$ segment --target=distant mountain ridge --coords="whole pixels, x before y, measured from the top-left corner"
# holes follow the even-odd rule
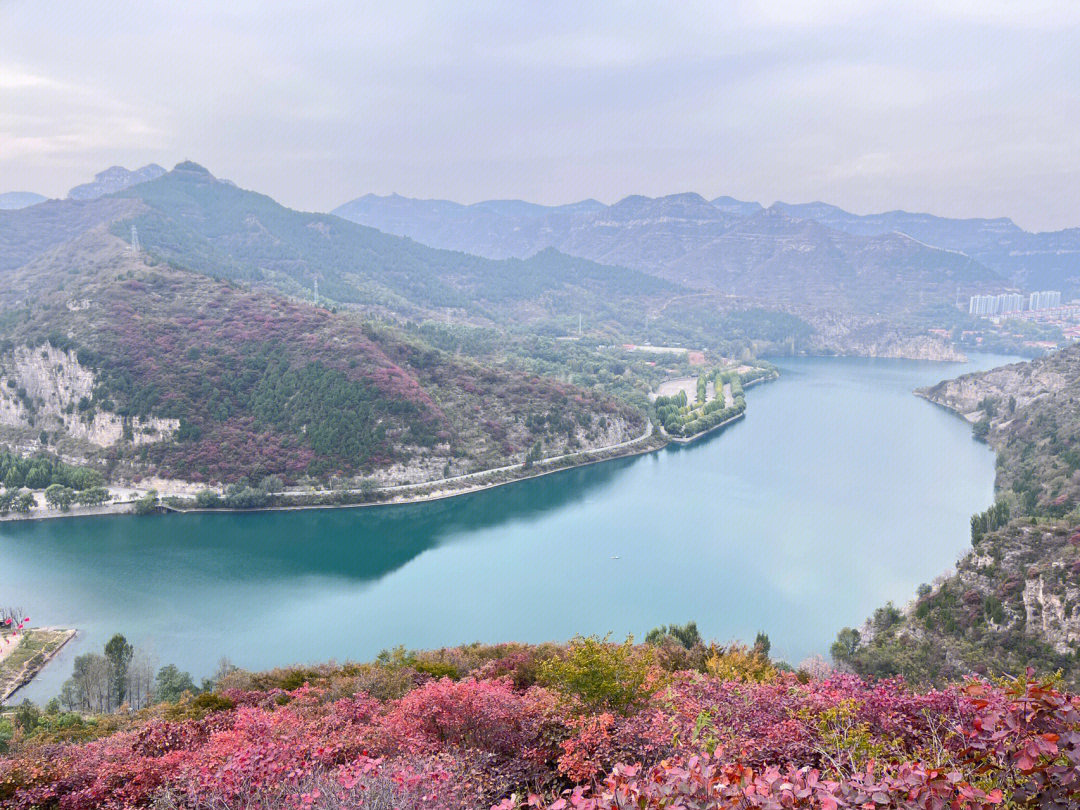
[[[96,174],[92,182],[75,186],[68,192],[68,199],[77,200],[89,200],[115,193],[132,186],[155,179],[165,174],[166,170],[161,166],[152,163],[132,171],[120,166],[113,166]]]
[[[639,271],[607,266],[547,249],[527,259],[493,260],[437,249],[327,214],[304,213],[288,209],[269,198],[217,178],[199,164],[185,162],[156,179],[128,186],[115,194],[92,200],[58,200],[23,210],[0,212],[0,271],[19,268],[44,251],[75,238],[98,225],[108,225],[113,234],[128,239],[131,225],[137,226],[143,248],[159,258],[211,276],[273,288],[290,295],[311,298],[317,279],[321,299],[405,318],[465,318],[478,323],[511,322],[520,323],[555,317],[576,323],[580,314],[596,322],[614,317],[621,309],[640,319],[643,300],[689,291]]]
[[[339,216],[437,246],[495,258],[524,257],[546,247],[603,262],[611,261],[684,282],[708,276],[709,265],[689,258],[695,254],[716,257],[720,245],[707,246],[729,228],[766,210],[779,212],[794,220],[812,221],[837,232],[864,239],[903,234],[927,248],[959,252],[993,272],[984,281],[1029,289],[1049,288],[1080,292],[1080,228],[1041,233],[1026,232],[1007,218],[985,219],[955,219],[899,210],[861,216],[826,203],[789,204],[778,201],[766,209],[760,203],[723,196],[709,201],[696,194],[684,193],[655,198],[633,195],[607,207],[592,200],[568,206],[536,206],[518,201],[511,207],[478,203],[465,207],[452,202],[366,195],[334,210]],[[688,276],[679,276],[671,262],[690,272]],[[926,265],[925,256],[912,257],[919,266]]]
[[[16,210],[34,205],[47,200],[49,198],[33,192],[17,191],[0,193],[0,210]]]
[[[635,194],[607,207],[590,204],[533,208],[518,202],[509,214],[506,207],[450,203],[368,195],[334,210],[338,216],[404,235],[430,245],[492,257],[524,257],[549,248],[598,262],[633,268],[696,289],[712,290],[782,306],[827,308],[871,314],[911,309],[929,303],[952,303],[959,286],[972,291],[1008,286],[1009,281],[992,269],[950,247],[937,247],[916,236],[902,236],[885,226],[872,233],[854,233],[850,222],[833,215],[833,225],[817,221],[831,212],[821,209],[796,210],[780,204],[766,207],[724,196],[710,201],[693,192],[655,198]]]

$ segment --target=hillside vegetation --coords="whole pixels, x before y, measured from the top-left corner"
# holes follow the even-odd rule
[[[0,725],[8,756],[0,756],[0,802],[11,808],[191,808],[382,808],[534,808],[591,810],[745,808],[863,808],[987,810],[1000,807],[1067,807],[1080,802],[1080,699],[1047,683],[1016,681],[997,685],[978,681],[919,693],[896,681],[868,682],[849,675],[780,672],[770,661],[765,637],[753,647],[704,645],[692,625],[656,630],[644,646],[583,637],[565,645],[477,645],[428,653],[388,651],[372,664],[299,668],[252,675],[225,667],[204,692],[172,667],[159,672],[157,691],[168,700],[137,712],[95,716],[25,704]],[[107,648],[100,675],[83,674],[109,691],[109,660],[124,664],[131,656]]]
[[[317,279],[321,296],[330,301],[416,317],[450,311],[481,322],[501,322],[583,313],[595,319],[612,317],[617,303],[669,293],[677,287],[634,270],[597,264],[548,251],[527,260],[496,261],[456,252],[436,249],[324,214],[307,214],[285,208],[268,197],[216,180],[206,169],[188,161],[159,179],[129,188],[117,196],[141,202],[141,213],[115,224],[113,233],[126,238],[130,224],[137,226],[142,245],[152,255],[219,278],[271,286],[281,291],[310,298]]]
[[[1017,672],[1030,665],[1049,671],[1061,668],[1070,684],[1080,682],[1080,450],[1080,347],[1071,347],[1044,358],[945,381],[920,393],[962,415],[972,424],[975,436],[990,443],[998,453],[995,504],[971,519],[971,550],[957,565],[956,572],[920,589],[912,606],[902,611],[890,605],[879,610],[861,633],[845,629],[834,647],[834,657],[861,673],[880,675],[902,674],[913,679],[941,681],[972,672],[991,674]]]
[[[4,352],[0,356],[11,404],[4,421],[19,440],[31,441],[44,432],[50,444],[109,466],[199,481],[258,481],[269,474],[285,477],[367,474],[389,469],[414,481],[518,461],[539,441],[545,455],[625,440],[641,433],[645,423],[639,414],[594,394],[518,372],[480,367],[383,327],[365,326],[351,317],[137,256],[109,234],[95,230],[46,254],[11,274],[1,299],[7,306],[0,321]]]

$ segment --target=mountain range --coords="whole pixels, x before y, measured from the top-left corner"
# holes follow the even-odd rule
[[[1080,286],[1080,228],[1041,233],[1025,232],[1009,219],[954,219],[901,211],[862,216],[825,203],[789,204],[778,202],[768,207],[723,196],[710,201],[696,194],[686,193],[654,198],[631,196],[607,207],[590,200],[568,206],[543,207],[527,203],[478,203],[471,205],[368,194],[334,209],[337,215],[432,245],[491,257],[526,256],[547,247],[602,262],[612,262],[658,274],[681,283],[695,283],[743,293],[746,285],[730,275],[737,270],[757,282],[762,275],[780,273],[801,277],[802,259],[848,262],[856,275],[865,274],[862,258],[887,259],[888,266],[878,268],[894,272],[907,283],[934,283],[945,290],[919,289],[923,297],[959,287],[967,292],[1006,287],[1061,289],[1072,295]],[[920,269],[921,279],[902,278],[909,265]],[[815,230],[801,224],[809,221],[823,227]]]
[[[672,285],[642,273],[595,264],[548,251],[528,260],[494,261],[431,248],[327,215],[294,212],[265,197],[216,179],[203,167],[185,162],[169,173],[93,200],[57,200],[0,214],[3,284],[0,301],[0,434],[12,445],[41,446],[131,474],[150,473],[198,481],[253,482],[270,473],[292,481],[302,476],[371,475],[387,481],[422,480],[504,464],[541,442],[545,455],[613,444],[642,433],[642,414],[597,393],[440,352],[400,330],[305,302],[316,279],[328,304],[403,318],[455,308],[477,319],[542,318],[561,302],[620,301],[667,291]],[[134,252],[126,241],[136,225],[144,250]]]
[[[92,182],[75,186],[68,193],[67,200],[92,200],[159,177],[166,173],[165,169],[156,164],[149,164],[131,172],[122,166],[113,166],[96,174]],[[48,200],[46,196],[32,192],[13,191],[0,193],[0,210],[16,210],[39,204]]]

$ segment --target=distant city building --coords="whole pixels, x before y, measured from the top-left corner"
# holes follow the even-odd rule
[[[969,314],[976,315],[989,315],[993,314],[993,308],[996,300],[994,296],[986,295],[978,295],[970,297],[969,310]]]
[[[1024,307],[1024,297],[1017,293],[995,295],[978,295],[970,297],[969,306],[969,314],[984,316],[1002,315],[1022,311]]]
[[[1024,310],[1035,311],[1045,309],[1061,307],[1061,291],[1042,291],[1031,293],[1026,299],[1021,293],[1006,293],[995,295],[979,295],[971,296],[969,302],[969,314],[980,316],[1000,316],[1023,312]]]
[[[1033,311],[1052,308],[1056,308],[1061,306],[1061,291],[1041,291],[1031,293],[1029,297],[1029,309]]]
[[[1005,314],[1022,311],[1024,307],[1024,299],[1022,295],[1018,293],[1002,294],[997,296],[996,303],[996,314]]]

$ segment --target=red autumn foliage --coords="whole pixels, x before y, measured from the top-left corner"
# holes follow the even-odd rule
[[[535,685],[527,648],[500,652],[458,680],[426,678],[416,672],[402,696],[381,701],[357,689],[347,674],[321,676],[316,687],[228,690],[209,714],[159,707],[121,723],[122,730],[82,744],[16,739],[16,751],[0,761],[0,805],[13,808],[318,808],[397,807],[618,810],[658,808],[959,808],[987,810],[1012,800],[1014,806],[1069,807],[1080,803],[1080,699],[1047,683],[1024,680],[1005,685],[976,681],[918,693],[897,680],[873,682],[842,674],[804,683],[791,674],[763,684],[723,681],[694,672],[657,673],[667,684],[631,713],[578,714],[559,691]]]

